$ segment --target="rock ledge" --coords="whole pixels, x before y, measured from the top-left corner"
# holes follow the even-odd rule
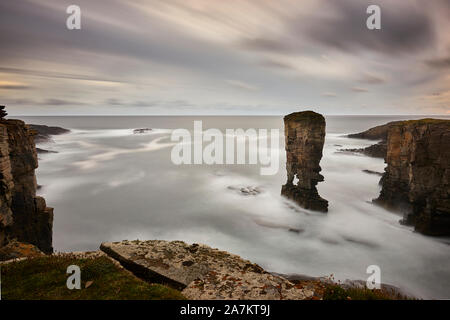
[[[158,240],[138,241],[129,241],[102,243],[100,249],[107,254],[117,260],[129,270],[138,276],[148,281],[166,284],[181,290],[183,295],[189,299],[247,299],[251,300],[262,299],[274,300],[287,299],[299,300],[313,297],[313,291],[299,288],[287,279],[269,273],[257,265],[236,255],[200,244],[187,244],[181,241],[173,241],[171,242]]]

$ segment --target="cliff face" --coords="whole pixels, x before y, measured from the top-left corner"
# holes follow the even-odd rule
[[[328,201],[320,197],[316,187],[317,183],[324,180],[324,177],[320,174],[321,168],[319,164],[321,159],[325,136],[325,120],[323,116],[317,113],[310,111],[292,113],[284,118],[285,130],[285,146],[287,158],[286,168],[287,170],[287,182],[282,188],[281,194],[293,200],[304,208],[318,211],[327,212],[328,208]],[[298,183],[294,184],[294,177],[298,177]]]
[[[387,142],[386,169],[381,181],[382,189],[379,198],[374,201],[387,207],[401,210],[404,214],[404,223],[415,226],[416,231],[430,235],[450,235],[450,120],[423,119],[415,121],[405,121],[392,126],[388,131]]]
[[[9,241],[13,239],[35,245],[44,252],[48,253],[52,252],[52,235],[53,209],[46,207],[45,199],[36,195],[37,186],[36,182],[35,171],[38,165],[35,145],[32,131],[28,129],[24,122],[19,120],[8,120],[0,119],[0,246],[4,245]]]

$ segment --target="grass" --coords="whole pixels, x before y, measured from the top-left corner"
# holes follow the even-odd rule
[[[109,300],[113,299],[122,300],[174,300],[185,299],[179,291],[159,284],[150,284],[139,279],[116,265],[107,257],[81,258],[69,255],[62,256],[45,256],[14,262],[1,266],[1,277],[2,299],[9,300]],[[67,278],[71,275],[66,273],[69,265],[76,265],[80,267],[81,273],[81,289],[69,290],[66,285]]]
[[[393,290],[385,289],[369,289],[365,287],[361,288],[357,287],[344,288],[336,284],[337,285],[328,285],[325,289],[323,293],[323,300],[409,300],[412,299]]]

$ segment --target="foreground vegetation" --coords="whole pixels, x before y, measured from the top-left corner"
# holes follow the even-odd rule
[[[158,284],[150,284],[139,279],[116,265],[108,257],[82,258],[70,255],[62,256],[44,256],[10,263],[1,266],[1,273],[2,299],[9,300],[106,300],[114,299],[121,300],[133,299],[138,300],[164,300],[185,299],[180,292],[171,288]],[[66,285],[67,278],[71,275],[66,273],[69,265],[78,265],[81,270],[81,289],[69,290]]]
[[[337,285],[328,285],[325,289],[323,293],[323,300],[406,300],[411,299],[393,290],[385,289],[369,289],[365,287],[355,287],[345,288],[336,284]]]

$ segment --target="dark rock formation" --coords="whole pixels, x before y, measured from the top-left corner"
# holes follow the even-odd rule
[[[371,170],[365,169],[366,170],[361,170],[364,172],[368,174],[370,174],[382,176],[384,174],[381,172],[379,172]]]
[[[387,150],[387,145],[386,140],[383,140],[378,143],[365,148],[344,149],[339,149],[340,152],[347,152],[360,153],[371,157],[380,158],[385,158]]]
[[[5,108],[5,106],[0,106],[0,119],[3,119],[7,114],[8,113],[4,110]]]
[[[381,180],[382,188],[379,198],[375,202],[389,208],[400,210],[404,213],[403,223],[414,225],[416,231],[429,235],[450,235],[450,120],[423,119],[421,120],[399,122],[389,128],[387,139],[387,153],[386,160],[387,166]]]
[[[404,121],[394,121],[389,123],[371,128],[363,132],[352,134],[350,134],[346,137],[352,138],[372,140],[381,140],[378,143],[365,148],[353,149],[343,149],[339,151],[347,151],[352,152],[361,153],[368,156],[378,158],[385,158],[387,150],[387,138],[389,129],[394,126],[403,122]]]
[[[318,211],[327,212],[328,208],[328,201],[320,197],[316,187],[317,183],[324,180],[324,177],[320,174],[321,168],[319,164],[321,159],[325,136],[325,120],[323,116],[317,113],[309,111],[293,113],[284,117],[285,131],[285,146],[287,157],[286,170],[287,168],[287,182],[282,188],[281,194],[293,200],[304,208]],[[298,177],[298,183],[294,184],[294,177]]]
[[[33,133],[23,121],[17,120],[8,120],[0,119],[0,247],[14,239],[35,245],[44,252],[48,253],[52,252],[52,233],[53,209],[47,207],[44,198],[36,196],[37,186],[36,182],[35,171],[38,165]]]
[[[56,151],[48,150],[40,148],[36,148],[36,152],[39,154],[55,153],[59,153]]]
[[[37,247],[31,244],[18,242],[13,240],[6,245],[0,248],[0,261],[5,261],[13,259],[25,258],[30,258],[42,256],[44,255]]]
[[[367,130],[363,132],[352,134],[348,134],[348,136],[346,137],[353,138],[372,140],[387,140],[388,132],[389,129],[393,126],[403,122],[404,121],[393,121],[395,122],[390,122],[386,124],[374,127]]]
[[[252,195],[255,196],[261,193],[262,193],[262,188],[257,186],[242,186],[236,185],[238,186],[228,186],[227,188],[230,190],[236,191],[238,194],[246,196]]]
[[[70,132],[70,130],[64,128],[53,126],[40,125],[30,124],[29,127],[31,130],[35,131],[35,134],[34,139],[36,143],[46,142],[51,141],[51,135],[58,135]]]
[[[133,132],[135,134],[141,134],[146,133],[150,131],[152,131],[152,129],[150,128],[136,128],[138,129],[134,129]]]

